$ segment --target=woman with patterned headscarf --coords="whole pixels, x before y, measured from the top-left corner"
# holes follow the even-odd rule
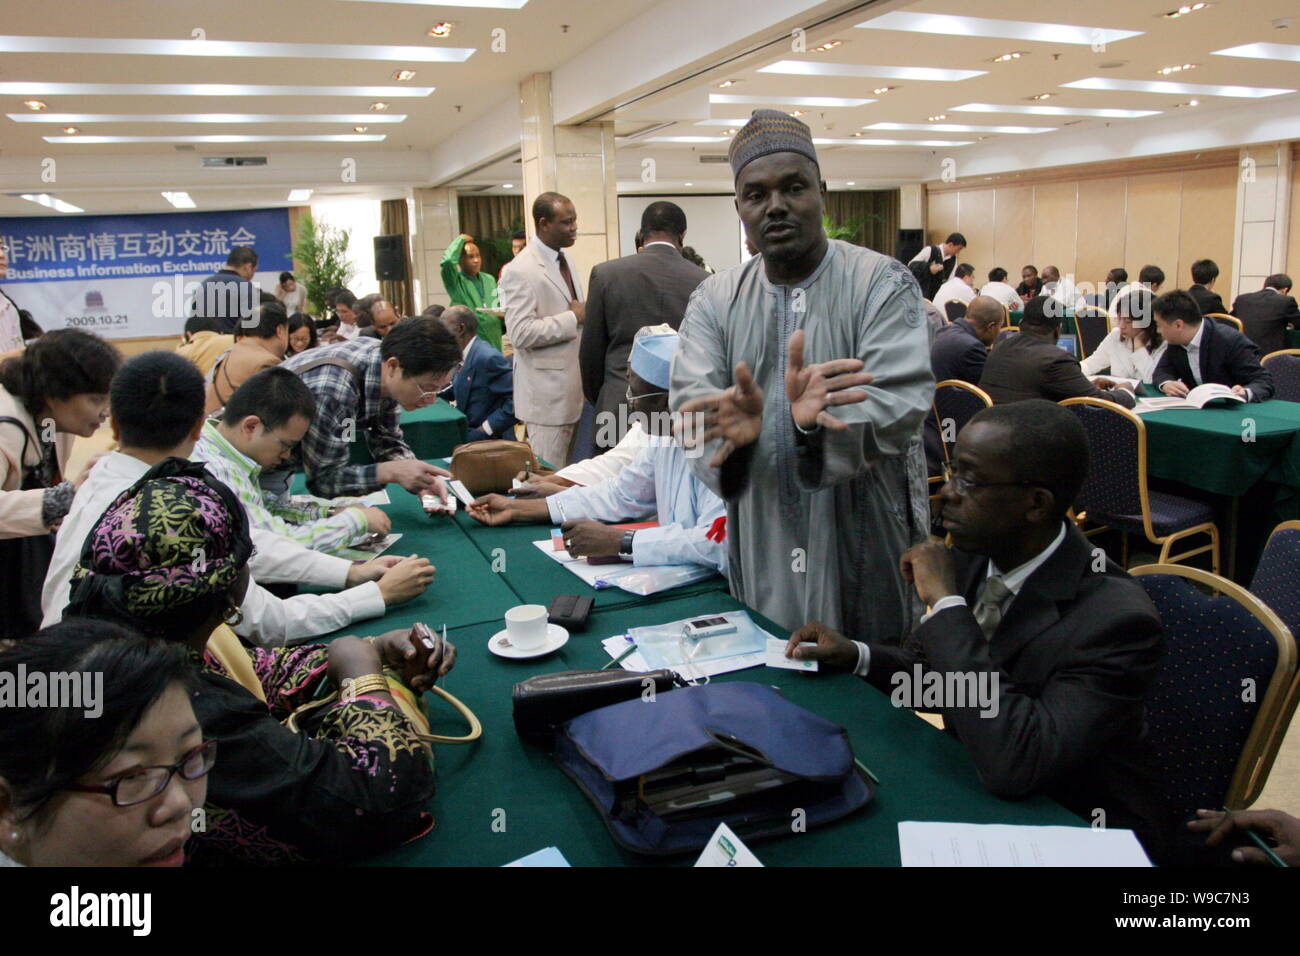
[[[252,548],[244,510],[232,492],[194,463],[172,458],[159,463],[113,502],[88,536],[74,579],[68,614],[115,619],[149,635],[187,644],[201,671],[193,707],[206,736],[219,741],[223,758],[209,781],[206,818],[191,844],[193,859],[278,864],[341,859],[376,852],[426,833],[432,822],[423,809],[433,791],[433,772],[422,742],[387,690],[341,695],[333,705],[318,709],[300,734],[280,722],[326,689],[357,686],[386,667],[410,670],[415,666],[405,630],[371,638],[341,637],[329,644],[270,649],[242,647],[231,630],[249,578],[246,567]],[[425,690],[454,665],[455,651],[449,644],[441,659],[432,653],[411,686]]]

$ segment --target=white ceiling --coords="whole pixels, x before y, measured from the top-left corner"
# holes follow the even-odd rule
[[[62,134],[60,125],[0,120],[0,192],[45,191],[92,212],[168,211],[160,190],[187,189],[201,209],[285,204],[289,187],[313,188],[317,195],[386,198],[434,180],[496,193],[520,188],[519,166],[509,146],[481,168],[434,177],[429,157],[470,147],[492,119],[514,108],[519,80],[536,71],[557,71],[585,51],[626,63],[626,90],[588,119],[613,119],[619,136],[618,176],[621,191],[726,191],[731,183],[726,165],[700,165],[699,155],[726,153],[725,127],[696,125],[708,119],[741,119],[759,104],[709,104],[710,92],[759,97],[866,97],[877,101],[853,108],[809,108],[803,117],[818,138],[901,140],[900,146],[821,145],[823,171],[833,188],[880,188],[932,177],[939,159],[998,145],[1023,150],[1106,130],[1146,130],[1198,110],[1210,126],[1216,116],[1300,114],[1300,93],[1253,100],[1201,94],[1092,90],[1062,86],[1088,78],[1300,89],[1300,65],[1292,62],[1211,55],[1213,51],[1258,42],[1300,46],[1300,23],[1278,30],[1273,22],[1297,15],[1295,0],[1224,0],[1174,21],[1159,17],[1180,0],[1104,0],[1048,6],[1036,0],[888,0],[840,7],[791,0],[779,14],[830,20],[805,34],[806,53],[793,50],[787,31],[756,27],[752,44],[737,58],[734,43],[685,79],[666,75],[655,85],[655,48],[630,51],[614,42],[619,27],[671,5],[665,0],[531,0],[520,10],[332,0],[229,0],[220,6],[138,0],[69,0],[56,5],[32,4],[7,10],[0,31],[8,37],[155,38],[198,44],[214,41],[477,49],[464,63],[348,58],[331,51],[294,49],[291,56],[222,56],[9,52],[0,57],[0,114],[25,114],[24,98],[44,99],[50,113],[140,115],[130,122],[74,122],[83,136],[350,135],[356,121],[321,122],[319,114],[365,114],[378,94],[360,87],[437,87],[429,97],[383,97],[403,123],[363,123],[384,142],[199,144],[181,153],[173,143],[104,144],[47,142],[41,137]],[[902,11],[1140,31],[1099,51],[1086,44],[856,28],[855,24]],[[226,96],[44,94],[44,82],[182,85],[208,83],[345,87],[357,95]],[[864,75],[914,67],[985,72],[956,82],[759,72],[777,62],[793,60]],[[1159,111],[1155,117],[1130,119],[956,111],[964,103],[1033,106],[1030,96],[1051,92],[1045,106]],[[204,114],[307,114],[309,123],[156,122],[149,117]],[[1057,131],[1031,135],[933,130],[928,117],[941,114],[948,125],[1054,127]],[[202,170],[203,155],[267,155],[268,165],[260,169]],[[41,206],[0,194],[0,215],[42,214]],[[723,141],[699,144],[645,142],[659,136],[716,136]],[[456,23],[452,36],[438,41],[425,34],[440,19]],[[366,174],[341,183],[340,163],[354,158]],[[43,159],[54,159],[60,174],[52,184],[40,178]],[[1195,69],[1160,78],[1157,67],[1194,62]],[[643,158],[657,163],[656,183],[640,182]],[[415,79],[400,85],[391,75],[403,66],[417,70]],[[492,53],[493,28],[504,28],[505,52]],[[1010,50],[1028,54],[1005,64],[989,62]],[[972,142],[971,146],[922,146],[929,140]],[[861,130],[877,122],[923,128]],[[828,39],[841,42],[826,54],[811,51]],[[896,88],[880,97],[870,92],[881,85]],[[727,79],[741,81],[723,92],[717,85]],[[200,28],[208,40],[187,39]],[[1196,98],[1199,106],[1173,108]]]

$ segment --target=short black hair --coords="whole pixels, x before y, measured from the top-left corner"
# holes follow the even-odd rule
[[[355,309],[358,299],[353,293],[346,289],[342,289],[335,295],[333,304],[336,308],[340,303],[346,306],[350,309]]]
[[[91,618],[70,617],[31,636],[0,648],[0,673],[17,682],[23,673],[71,674],[80,682],[82,674],[102,674],[97,716],[88,716],[89,705],[8,708],[0,727],[0,774],[13,794],[13,808],[20,820],[37,815],[52,796],[106,764],[116,755],[150,707],[174,684],[193,687],[192,668],[183,644],[147,639],[119,624]]]
[[[1026,270],[1030,270],[1034,275],[1038,275],[1039,271],[1037,267],[1031,264],[1029,264],[1022,267],[1022,274]]]
[[[1125,268],[1121,267],[1115,267],[1108,271],[1106,282],[1111,283],[1116,283],[1127,282],[1128,278],[1128,274]]]
[[[341,293],[349,291],[343,287],[333,287],[326,292],[325,297],[325,302],[328,307],[333,308],[338,297]]]
[[[306,328],[309,332],[309,343],[308,348],[315,348],[318,344],[318,335],[315,323],[311,316],[302,312],[296,312],[289,317],[288,330],[290,335],[299,329]]]
[[[532,217],[535,224],[544,219],[549,220],[555,217],[555,207],[560,203],[571,202],[567,197],[557,192],[547,191],[537,196],[532,205]]]
[[[1042,399],[1028,399],[994,406],[979,411],[967,425],[978,423],[1000,427],[1003,432],[1005,462],[1010,468],[1014,480],[1038,483],[1052,492],[1055,500],[1055,519],[1062,519],[1081,491],[1089,466],[1089,449],[1085,430],[1074,413],[1058,404]]]
[[[1024,306],[1019,326],[1022,331],[1037,331],[1045,333],[1059,332],[1060,326],[1060,317],[1050,313],[1046,307],[1050,297],[1040,295],[1031,299]]]
[[[352,309],[357,315],[357,323],[359,327],[369,327],[373,325],[372,308],[383,299],[383,295],[379,293],[372,293],[358,299]]]
[[[967,244],[965,237],[960,233],[954,232],[947,237],[946,241],[948,244],[957,245],[965,247]]]
[[[294,280],[295,278],[292,272],[285,271],[280,273],[279,280],[280,283],[283,283],[288,280]]]
[[[1215,280],[1220,274],[1219,268],[1213,260],[1207,259],[1201,259],[1192,263],[1191,270],[1192,279],[1195,284],[1205,285]]]
[[[641,219],[641,231],[644,236],[653,233],[665,233],[674,235],[680,238],[685,235],[687,228],[687,219],[684,211],[675,203],[660,200],[652,203],[644,209]]]
[[[956,268],[954,274],[956,278],[963,278],[966,276],[973,275],[975,271],[974,266],[968,263],[961,263]]]
[[[221,421],[226,425],[234,425],[249,415],[257,416],[265,428],[278,428],[297,416],[302,416],[310,422],[315,415],[316,401],[313,393],[297,374],[283,367],[271,367],[254,374],[237,388],[224,407]]]
[[[190,361],[173,352],[149,351],[128,359],[113,378],[110,389],[111,413],[123,446],[160,451],[172,449],[192,433],[203,417],[206,403],[206,387],[203,375]]]
[[[1293,288],[1292,279],[1288,274],[1278,273],[1267,277],[1263,286],[1265,288],[1272,288],[1280,290]]]
[[[462,360],[462,350],[455,337],[440,321],[431,321],[423,316],[398,322],[381,341],[380,351],[383,361],[394,357],[401,367],[403,376],[407,378],[428,373],[440,374],[448,371]]]
[[[521,229],[514,231],[511,236],[511,240],[527,240],[527,236],[525,231]]]
[[[681,256],[702,269],[706,268],[706,263],[694,248],[690,246],[683,246],[681,250]]]
[[[421,315],[425,317],[438,318],[445,311],[446,307],[438,303],[432,303],[422,311]]]
[[[988,280],[991,282],[1002,282],[1006,280],[1008,276],[1008,271],[1000,267],[994,267],[988,274]]]
[[[1189,325],[1196,325],[1201,322],[1202,316],[1198,305],[1189,293],[1180,289],[1174,289],[1157,297],[1151,307],[1155,317],[1170,321],[1180,319]]]
[[[1164,283],[1166,278],[1163,271],[1160,267],[1153,265],[1147,265],[1142,267],[1139,273],[1138,281],[1147,285],[1159,285]]]
[[[48,399],[65,400],[79,394],[107,394],[113,377],[121,363],[121,356],[111,344],[96,335],[75,328],[51,331],[37,339],[20,354],[9,359],[0,368],[0,384],[33,415],[45,412]]]
[[[261,304],[255,308],[248,318],[239,320],[235,329],[235,337],[248,337],[266,339],[275,337],[279,328],[288,325],[289,319],[285,306],[277,300]]]
[[[257,265],[258,261],[258,256],[256,252],[252,247],[246,246],[236,246],[231,249],[226,261],[226,265],[232,267],[239,267],[248,264]]]

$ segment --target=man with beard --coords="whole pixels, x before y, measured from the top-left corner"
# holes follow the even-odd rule
[[[672,372],[671,407],[686,414],[682,427],[705,448],[691,463],[697,475],[726,498],[731,593],[790,630],[810,620],[832,621],[879,641],[896,643],[909,632],[920,608],[895,571],[904,550],[926,536],[926,473],[920,438],[922,419],[932,403],[934,382],[929,365],[930,334],[917,284],[904,264],[859,246],[827,239],[822,229],[824,187],[808,126],[784,113],[760,109],[732,141],[730,158],[736,182],[735,203],[749,239],[761,255],[704,281],[689,301]]]

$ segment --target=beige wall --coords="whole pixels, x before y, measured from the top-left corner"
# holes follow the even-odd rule
[[[1221,273],[1216,289],[1230,290],[1232,282],[1237,167],[1216,157],[1213,165],[1186,164],[1189,168],[1141,170],[1130,163],[1111,171],[1103,164],[1037,173],[1037,181],[1018,183],[1002,177],[988,185],[927,183],[927,242],[939,242],[954,230],[965,235],[969,243],[960,260],[972,264],[981,285],[992,267],[1004,267],[1016,282],[1022,265],[1056,265],[1064,275],[1073,272],[1077,281],[1101,283],[1111,267],[1123,266],[1134,281],[1143,265],[1156,264],[1166,272],[1168,288],[1189,286],[1191,262],[1207,256],[1219,265]],[[1292,203],[1291,249],[1296,250],[1297,209]]]

